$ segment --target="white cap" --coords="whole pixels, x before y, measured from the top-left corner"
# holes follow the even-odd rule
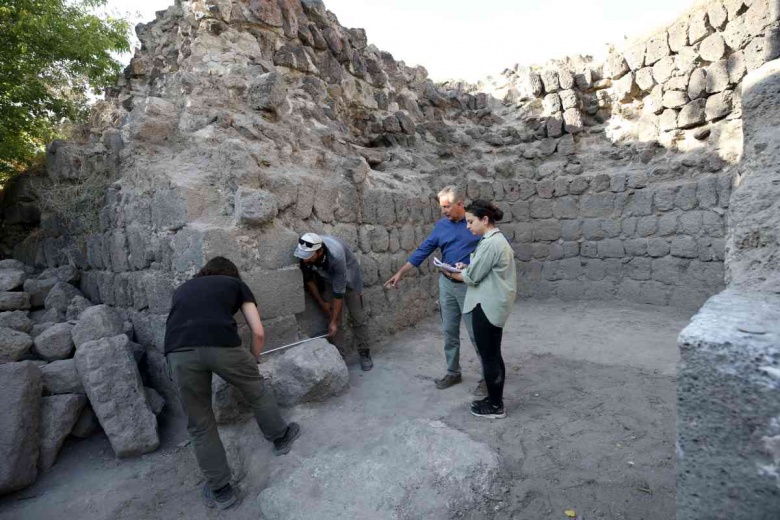
[[[294,253],[294,256],[301,259],[308,259],[318,250],[322,247],[322,238],[318,235],[314,233],[306,233],[298,239],[298,244]]]

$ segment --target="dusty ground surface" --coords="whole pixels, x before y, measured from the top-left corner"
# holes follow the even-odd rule
[[[674,517],[674,444],[676,337],[690,316],[673,309],[621,303],[589,302],[570,303],[526,301],[519,304],[505,331],[503,352],[508,369],[505,394],[508,419],[497,421],[480,420],[468,414],[469,392],[477,380],[477,360],[468,342],[463,350],[464,383],[443,391],[434,388],[432,380],[442,374],[444,364],[436,318],[386,340],[374,353],[376,368],[368,374],[350,366],[351,391],[326,403],[303,406],[287,412],[288,418],[300,422],[304,432],[289,456],[275,457],[252,423],[223,430],[243,499],[241,505],[224,513],[204,508],[199,493],[200,476],[190,452],[181,442],[187,437],[179,422],[163,424],[165,443],[158,452],[132,460],[116,461],[105,436],[67,442],[56,465],[27,490],[0,499],[0,518],[29,519],[70,518],[96,519],[203,518],[259,518],[259,492],[288,475],[305,460],[325,451],[356,450],[401,420],[420,419],[457,429],[490,446],[500,456],[501,474],[496,493],[481,499],[477,508],[457,513],[466,518],[566,519],[564,511],[573,508],[582,519],[668,520]],[[310,517],[320,518],[313,503]]]

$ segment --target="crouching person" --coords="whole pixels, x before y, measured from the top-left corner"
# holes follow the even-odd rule
[[[177,288],[172,299],[172,307],[166,324],[165,349],[169,370],[173,380],[178,388],[188,423],[187,427],[197,461],[206,480],[202,491],[208,505],[225,509],[236,503],[237,497],[230,483],[231,474],[212,408],[212,374],[216,374],[240,390],[246,399],[265,438],[274,443],[274,450],[277,455],[288,453],[300,430],[296,423],[286,423],[281,416],[271,388],[260,376],[256,363],[264,344],[264,332],[253,293],[241,279],[237,268],[231,261],[221,257],[214,257],[194,277]],[[252,352],[242,347],[233,315],[240,309],[252,332]]]
[[[349,313],[362,371],[370,371],[373,367],[369,346],[368,321],[364,307],[362,293],[363,285],[362,274],[356,255],[341,239],[327,235],[320,236],[314,233],[306,233],[299,239],[294,256],[300,260],[300,266],[303,271],[305,286],[328,319],[328,339],[342,351],[344,347],[343,333],[339,329],[345,303]],[[321,294],[318,282],[322,283],[323,290]]]

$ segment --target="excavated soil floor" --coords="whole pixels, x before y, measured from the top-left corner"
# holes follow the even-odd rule
[[[468,341],[462,349],[464,383],[443,391],[434,388],[433,379],[442,375],[444,365],[437,319],[432,318],[387,340],[374,351],[375,369],[367,374],[350,366],[350,392],[323,403],[298,407],[285,413],[300,423],[304,432],[289,455],[275,458],[252,422],[222,431],[243,500],[237,508],[222,512],[205,508],[200,498],[200,476],[185,440],[186,436],[180,421],[170,420],[162,426],[164,442],[161,450],[136,459],[117,461],[104,434],[85,440],[68,439],[55,466],[28,489],[0,499],[0,518],[29,519],[79,518],[88,519],[258,518],[257,495],[270,484],[286,477],[296,464],[325,450],[345,449],[380,433],[400,420],[419,419],[440,422],[492,447],[500,456],[501,474],[496,493],[480,498],[478,507],[453,514],[463,518],[567,519],[565,510],[574,510],[581,519],[669,520],[675,513],[675,369],[677,361],[676,335],[687,323],[690,314],[673,309],[614,302],[520,301],[505,331],[503,350],[508,372],[505,393],[508,419],[491,421],[469,415],[470,390],[476,385],[478,363]],[[320,518],[313,502],[311,518]],[[350,500],[349,489],[338,500]]]

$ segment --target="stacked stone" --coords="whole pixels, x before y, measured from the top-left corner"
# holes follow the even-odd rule
[[[732,179],[730,174],[649,184],[645,173],[604,175],[571,177],[566,175],[538,180],[506,181],[482,185],[482,189],[490,190],[494,200],[502,200],[498,187],[510,196],[502,203],[512,216],[512,221],[500,227],[513,244],[521,275],[521,293],[538,297],[555,296],[564,299],[610,299],[616,297],[642,303],[695,308],[722,287],[725,225],[724,213],[728,205]]]
[[[48,470],[54,463],[67,436],[87,437],[102,426],[118,456],[136,455],[156,449],[159,443],[155,413],[159,413],[164,402],[155,390],[144,387],[137,364],[142,358],[143,348],[131,341],[133,334],[132,326],[121,318],[117,312],[103,305],[93,306],[75,286],[79,279],[79,271],[71,266],[47,269],[36,276],[34,270],[15,260],[3,260],[0,266],[0,338],[0,378],[3,424],[0,458],[11,462],[0,473],[0,494],[18,490],[34,482],[40,470]]]
[[[690,129],[723,119],[732,114],[739,116],[739,95],[736,89],[747,72],[754,70],[780,54],[780,37],[777,20],[780,15],[770,5],[770,0],[759,0],[752,2],[714,0],[698,7],[666,29],[646,40],[635,43],[619,52],[611,54],[605,67],[605,76],[612,79],[616,99],[626,102],[642,98],[645,112],[661,134],[663,140],[664,133]]]

